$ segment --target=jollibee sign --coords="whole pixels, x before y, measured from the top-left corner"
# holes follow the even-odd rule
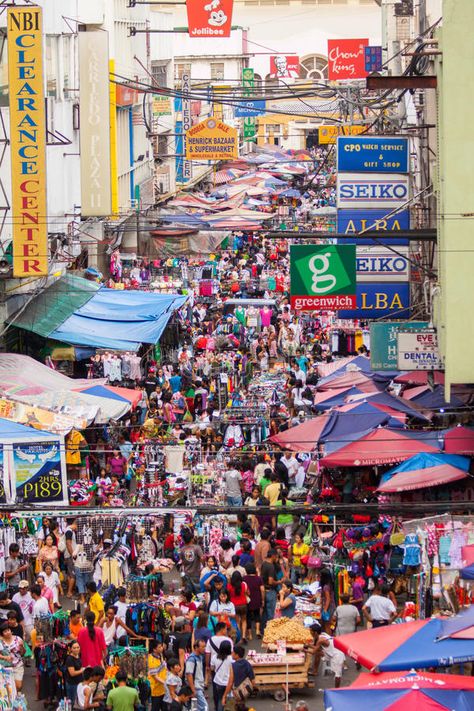
[[[367,77],[368,73],[365,68],[365,48],[369,43],[368,39],[339,39],[335,40],[328,40],[328,76],[329,80],[341,80],[362,79]]]
[[[186,0],[189,36],[194,37],[230,37],[232,20],[233,0]]]

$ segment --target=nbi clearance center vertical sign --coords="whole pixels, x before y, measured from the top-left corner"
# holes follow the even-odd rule
[[[290,245],[290,283],[291,307],[297,310],[333,310],[354,308],[356,304],[356,245],[313,244],[311,245]]]
[[[12,186],[13,250],[13,273],[15,277],[38,277],[48,275],[48,249],[46,183],[46,138],[42,40],[42,9],[36,6],[8,7],[8,72]]]

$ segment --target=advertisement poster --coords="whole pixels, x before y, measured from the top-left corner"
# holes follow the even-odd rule
[[[190,37],[230,37],[232,21],[233,0],[187,0],[186,3],[188,22],[188,32]]]
[[[356,291],[356,307],[352,309],[339,310],[338,317],[342,319],[346,318],[353,319],[377,319],[390,317],[396,319],[406,319],[410,317],[410,287],[409,283],[393,284],[388,284],[380,283],[376,284],[364,283],[358,283]]]
[[[276,55],[270,57],[270,78],[275,79],[299,78],[299,56],[294,56]]]
[[[328,78],[333,81],[344,80],[362,79],[368,76],[365,66],[365,48],[369,43],[368,39],[337,39],[335,40],[328,40]]]
[[[410,226],[410,218],[408,210],[401,210],[394,215],[390,215],[391,209],[372,210],[368,209],[360,210],[348,209],[337,211],[337,232],[341,234],[350,235],[354,235],[354,241],[358,244],[381,245],[381,242],[368,238],[362,236],[358,238],[358,233],[368,230],[378,232],[380,238],[384,243],[396,245],[408,245],[408,240],[403,238],[397,237],[397,232],[409,230]],[[348,243],[345,238],[344,243]]]
[[[396,138],[372,136],[356,137],[341,136],[337,140],[337,171],[348,172],[408,173],[408,138]]]
[[[319,309],[336,310],[342,308],[354,308],[356,304],[356,245],[316,245],[290,245],[290,281],[291,307],[297,310],[312,310]]]
[[[337,208],[373,208],[388,207],[393,209],[404,205],[409,199],[409,176],[400,174],[387,174],[369,173],[365,175],[358,173],[339,173],[337,177]]]
[[[428,327],[428,322],[412,321],[414,322],[385,322],[375,323],[370,325],[370,339],[371,347],[370,351],[371,367],[374,370],[397,370],[398,366],[398,348],[397,335],[400,330],[420,330]]]
[[[238,134],[236,129],[220,121],[213,118],[209,118],[187,130],[185,143],[187,160],[230,160],[238,158]]]
[[[408,251],[408,247],[398,246],[395,251],[385,247],[367,246],[357,246],[356,262],[357,282],[400,282],[409,281],[410,275],[410,264]]]
[[[397,335],[397,348],[398,352],[397,365],[401,370],[434,370],[443,368],[443,363],[438,350],[438,341],[436,332],[432,329],[426,329],[418,331],[406,332],[401,328]]]
[[[17,444],[13,444],[13,457],[16,485],[16,496],[18,502],[27,503],[35,503],[62,502],[67,499],[67,494],[63,489],[63,484],[60,449],[60,440],[55,441]]]

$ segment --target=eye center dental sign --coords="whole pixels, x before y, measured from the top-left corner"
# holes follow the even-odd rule
[[[353,308],[356,304],[356,250],[355,245],[290,245],[290,281],[291,307],[297,310],[332,310]]]
[[[229,160],[238,158],[238,139],[237,130],[221,121],[214,118],[209,118],[194,126],[186,132],[186,158],[189,160]]]
[[[439,355],[438,348],[437,334],[431,329],[406,332],[400,330],[397,334],[398,362],[397,367],[402,370],[426,370],[441,369],[443,366]]]

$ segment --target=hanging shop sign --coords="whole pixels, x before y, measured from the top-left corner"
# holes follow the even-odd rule
[[[337,139],[337,171],[346,172],[403,173],[408,173],[408,138],[392,138],[369,136],[348,137],[342,136]]]
[[[337,177],[337,208],[374,208],[386,207],[394,209],[405,204],[409,198],[409,175],[404,175],[375,173],[368,175],[364,175],[357,173],[339,173]]]
[[[217,121],[213,118],[208,118],[187,131],[186,136],[186,158],[189,160],[230,160],[238,158],[238,134],[236,129],[226,124],[221,121]]]
[[[338,126],[321,126],[318,130],[318,134],[319,144],[323,145],[336,143],[338,136],[355,136],[364,133],[368,127],[360,125],[346,126],[336,125]]]
[[[138,102],[138,91],[127,86],[119,84],[115,84],[115,100],[116,106],[125,107],[132,106]]]
[[[182,91],[182,128],[184,135],[184,154],[186,154],[187,137],[187,133],[190,129],[192,125],[190,91],[190,75],[183,72],[181,85]],[[185,157],[183,161],[183,166],[182,170],[183,180],[185,182],[189,181],[192,177],[192,163]]]
[[[359,210],[343,209],[337,211],[337,232],[341,234],[354,235],[354,242],[357,244],[380,245],[384,243],[394,245],[408,245],[408,240],[396,236],[396,233],[405,230],[409,230],[410,224],[410,216],[408,210],[402,210],[391,216],[390,215],[390,209],[380,210]],[[375,241],[357,234],[366,230],[377,231],[382,241]],[[343,243],[348,243],[345,237]]]
[[[171,97],[155,94],[152,100],[152,113],[154,118],[167,115],[171,115],[172,113]]]
[[[344,80],[362,79],[368,76],[365,66],[365,48],[369,43],[368,39],[337,39],[335,40],[328,40],[328,78],[333,81]]]
[[[266,110],[266,104],[265,100],[245,100],[240,100],[239,104],[235,108],[235,118],[255,117],[265,114]]]
[[[397,318],[404,319],[410,318],[410,288],[409,283],[394,284],[376,283],[378,284],[358,283],[356,290],[356,305],[354,309],[349,309],[339,310],[338,314],[338,318],[361,319]]]
[[[16,484],[16,497],[18,502],[29,503],[67,502],[67,489],[63,464],[61,459],[60,440],[55,441],[39,442],[32,444],[22,443],[13,445],[13,460]]]
[[[299,58],[298,56],[275,55],[270,57],[270,79],[279,79],[298,78],[300,69]]]
[[[397,247],[395,252],[386,247],[364,246],[356,246],[356,262],[357,282],[398,282],[409,281],[410,275],[410,264],[408,256],[408,247]]]
[[[297,310],[336,310],[344,307],[349,308],[354,308],[356,304],[355,296],[356,292],[355,245],[316,245],[290,245],[290,283],[291,307]]]
[[[243,135],[245,140],[252,141],[255,139],[257,131],[257,125],[255,116],[250,114],[244,117],[243,128]],[[254,90],[254,71],[252,68],[244,67],[242,71],[242,83],[244,96],[251,96]]]
[[[81,178],[81,213],[83,217],[97,217],[110,215],[112,211],[110,130],[109,67],[108,32],[102,30],[78,32],[79,50],[80,111],[80,156]]]
[[[48,275],[48,246],[46,180],[46,143],[45,102],[43,72],[42,27],[42,8],[29,6],[25,7],[9,7],[7,15],[9,101],[12,199],[13,276],[18,277],[38,277]]]
[[[433,329],[426,329],[415,331],[404,331],[401,328],[397,334],[397,348],[398,354],[397,361],[397,365],[400,370],[408,371],[419,370],[437,370],[443,368],[443,364],[439,354],[437,334]]]
[[[382,322],[370,324],[370,350],[371,368],[376,371],[383,370],[388,370],[392,371],[398,369],[398,348],[397,335],[402,328],[405,331],[409,330],[418,331],[428,327],[428,322],[415,321],[411,322],[406,322]]]
[[[233,0],[186,0],[188,24],[188,32],[190,37],[230,37],[232,21]]]

